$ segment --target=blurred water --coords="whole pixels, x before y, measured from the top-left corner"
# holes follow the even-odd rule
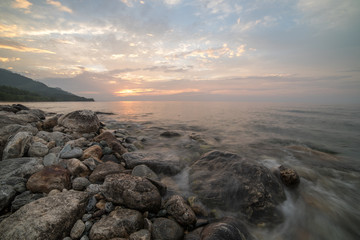
[[[360,198],[360,105],[339,106],[329,105],[300,105],[257,103],[214,102],[78,102],[76,103],[27,103],[26,105],[35,108],[39,108],[49,112],[64,113],[80,109],[114,113],[116,115],[98,115],[109,127],[118,128],[133,125],[128,130],[135,134],[147,136],[150,143],[146,149],[150,151],[161,151],[169,148],[184,159],[189,164],[199,157],[201,153],[213,149],[227,150],[260,162],[270,168],[285,164],[295,169],[301,177],[301,183],[298,189],[294,191],[286,190],[287,199],[280,207],[285,216],[285,221],[272,229],[252,226],[252,233],[261,239],[360,239],[360,209],[358,205]],[[185,194],[189,194],[188,168],[172,179]],[[182,137],[171,139],[160,138],[158,134],[165,130],[175,130],[181,133]],[[193,139],[201,140],[205,143],[195,148]]]

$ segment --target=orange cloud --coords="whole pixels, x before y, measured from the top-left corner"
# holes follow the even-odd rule
[[[17,25],[8,25],[0,24],[0,37],[9,37],[9,38],[18,36],[18,30]]]
[[[46,3],[52,5],[56,7],[60,10],[66,12],[71,13],[73,12],[72,9],[71,9],[67,7],[62,5],[61,2],[50,0],[45,1],[48,2]]]
[[[140,88],[136,89],[125,89],[114,92],[115,95],[120,96],[130,96],[149,95],[170,95],[183,93],[190,92],[199,92],[199,90],[197,89],[189,89],[169,90],[160,90],[149,88],[145,89]]]
[[[23,46],[16,46],[0,44],[0,49],[6,49],[21,52],[26,52],[41,53],[56,54],[56,53],[51,51],[42,49],[34,48]]]
[[[19,58],[6,58],[0,57],[0,62],[7,62],[18,61],[21,59]]]
[[[15,0],[15,2],[13,2],[12,6],[15,8],[25,9],[29,9],[32,4],[32,3],[26,0]]]

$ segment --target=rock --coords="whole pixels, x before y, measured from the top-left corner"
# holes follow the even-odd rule
[[[44,157],[43,162],[44,166],[48,166],[55,165],[59,163],[57,155],[54,153],[50,153],[45,156]]]
[[[149,178],[146,178],[149,182],[153,184],[158,190],[161,196],[165,196],[167,193],[167,186],[161,182],[159,181],[154,180]]]
[[[8,185],[0,185],[0,213],[4,208],[8,207],[15,196],[16,192],[13,187],[12,187]]]
[[[98,184],[91,184],[86,188],[86,192],[87,192],[92,195],[99,193],[101,191],[100,189],[100,185]]]
[[[96,208],[100,210],[105,209],[105,207],[106,201],[103,199],[102,199],[98,202],[97,202],[95,206],[96,206]]]
[[[15,114],[10,112],[0,111],[0,126],[6,126],[12,124],[16,124],[25,125],[28,123],[35,123],[41,120],[40,119],[38,116],[37,116],[25,111],[25,112],[20,113],[20,111]]]
[[[117,237],[127,237],[131,234],[143,228],[143,221],[142,214],[136,210],[126,209],[119,209],[110,213],[109,215],[102,218],[92,226],[91,230],[89,235],[91,240],[98,240],[109,239]]]
[[[28,154],[31,157],[43,157],[47,154],[49,150],[47,146],[42,143],[38,142],[36,142],[32,144],[29,149]]]
[[[14,201],[12,201],[11,209],[13,213],[14,212],[21,208],[23,206],[27,204],[43,197],[43,194],[34,194],[29,191],[26,191],[21,194],[15,197]]]
[[[267,168],[254,162],[248,161],[243,159],[237,155],[228,152],[212,151],[204,155],[191,166],[189,177],[192,191],[197,194],[202,202],[209,207],[217,207],[226,211],[231,211],[240,215],[244,215],[251,223],[275,223],[282,220],[280,213],[277,211],[276,206],[285,200],[285,194],[281,183]]]
[[[129,240],[151,240],[151,234],[148,230],[144,229],[142,229],[138,231],[133,233],[129,236]]]
[[[86,223],[88,221],[92,218],[92,214],[84,214],[82,217],[82,221]]]
[[[44,167],[41,163],[41,158],[17,158],[15,159],[9,159],[1,161],[0,162],[0,180],[8,179],[11,177],[16,177],[27,178],[31,176],[33,174],[39,171]]]
[[[72,148],[71,145],[66,145],[60,152],[60,158],[67,159],[74,158],[78,158],[82,157],[83,153],[83,151],[82,149],[78,147]]]
[[[90,182],[94,183],[99,182],[103,182],[106,176],[110,174],[120,173],[124,171],[125,169],[122,165],[111,162],[105,162],[107,163],[100,164],[97,166],[96,167],[89,177]]]
[[[71,185],[70,175],[69,171],[59,166],[49,166],[47,167],[46,167],[40,171],[32,175],[29,179],[27,183],[27,187],[30,191],[35,192],[40,192],[47,193],[51,191],[53,189],[63,190],[64,188],[66,189],[70,189]]]
[[[17,193],[21,193],[25,191],[26,191],[26,185],[27,179],[20,177],[8,177],[10,178],[0,179],[0,185],[8,185],[12,187]]]
[[[92,158],[87,158],[89,159],[85,159],[83,162],[92,172],[96,167],[96,160]]]
[[[98,161],[100,161],[102,155],[102,151],[101,147],[97,145],[94,145],[90,147],[85,150],[83,154],[82,159],[94,158],[95,159]]]
[[[57,115],[46,119],[45,121],[44,119],[43,125],[43,129],[47,131],[52,131],[54,127],[58,124],[58,117]]]
[[[168,138],[179,137],[181,136],[181,134],[177,132],[173,131],[166,131],[162,133],[161,132],[160,136]]]
[[[168,214],[169,214],[179,223],[184,226],[190,226],[195,225],[195,224],[197,220],[195,214],[189,205],[187,205],[185,201],[181,196],[177,195],[173,195],[167,200],[165,204],[165,208]]]
[[[51,132],[42,131],[38,132],[36,136],[41,138],[47,141],[47,142],[54,141],[55,141],[57,147],[58,146],[64,146],[65,143],[69,141],[70,141],[71,137],[70,135],[65,134],[61,132],[56,131],[52,132]]]
[[[201,233],[201,240],[250,240],[254,239],[248,231],[245,225],[241,222],[240,221],[230,217],[227,217],[217,222],[210,224],[205,227],[204,228]]]
[[[86,187],[90,185],[90,181],[87,178],[83,177],[78,177],[74,179],[72,184],[72,188],[75,190],[82,191],[86,189]]]
[[[161,173],[170,175],[174,175],[180,172],[184,168],[184,164],[181,162],[179,157],[171,153],[161,152],[130,152],[122,155],[125,161],[128,168],[134,168],[135,166],[144,164],[154,171],[155,173],[159,174]]]
[[[95,197],[96,196],[91,196],[93,197],[90,197],[86,207],[86,211],[89,212],[91,212],[95,207],[97,203],[97,201]]]
[[[109,213],[114,210],[115,207],[114,206],[112,202],[106,202],[105,205],[105,210],[108,214]]]
[[[115,152],[120,154],[121,155],[127,152],[127,151],[122,145],[111,132],[106,131],[94,138],[94,141],[98,142],[103,141],[105,141],[110,148]]]
[[[86,133],[97,132],[100,126],[100,122],[98,118],[94,112],[90,110],[79,110],[67,114],[62,116],[58,119],[58,123],[59,125],[64,127],[73,132]]]
[[[114,154],[109,154],[107,155],[103,155],[101,159],[102,162],[112,162],[120,164],[121,163],[118,159]]]
[[[196,228],[196,229],[192,231],[187,233],[184,238],[184,240],[201,240],[200,235],[203,228],[201,226],[200,228]]]
[[[300,182],[300,178],[296,171],[294,169],[288,168],[282,165],[280,167],[279,165],[280,177],[281,181],[285,184],[284,185],[291,188],[296,187],[298,186]]]
[[[159,181],[159,178],[155,172],[150,169],[150,168],[143,164],[139,165],[138,165],[133,168],[132,173],[133,176],[137,176],[145,178],[145,177],[148,178],[158,181]]]
[[[183,228],[176,222],[170,219],[166,218],[156,218],[153,223],[152,228],[152,238],[155,240],[182,240],[184,235]]]
[[[161,197],[159,192],[157,188],[147,180],[142,178],[121,173],[117,174],[108,175],[105,179],[104,183],[101,187],[101,191],[107,200],[115,203],[123,205],[129,208],[136,209],[142,211],[147,211],[156,212],[160,209],[161,201]]]
[[[0,223],[0,239],[4,240],[23,239],[52,240],[61,239],[68,235],[75,222],[83,215],[88,196],[85,192],[68,191],[66,192],[42,198],[25,205]]]
[[[77,239],[81,237],[85,229],[85,225],[82,220],[78,219],[80,220],[77,220],[72,229],[71,228],[70,237],[73,239]]]
[[[24,153],[27,151],[29,142],[30,142],[32,136],[31,133],[27,132],[19,132],[9,140],[5,146],[4,150],[3,151],[3,160],[11,158],[18,158],[24,156]]]
[[[75,158],[71,158],[73,159],[68,159],[66,163],[67,167],[67,168],[72,176],[78,176],[82,177],[87,176],[91,173],[90,172],[86,165],[84,164],[79,160]]]

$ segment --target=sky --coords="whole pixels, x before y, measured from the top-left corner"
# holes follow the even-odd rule
[[[98,101],[141,100],[278,101],[360,103],[360,0],[129,0],[0,0],[0,67],[19,73],[53,87],[58,87],[81,96],[91,97]]]

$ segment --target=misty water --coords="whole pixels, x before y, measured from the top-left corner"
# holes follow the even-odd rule
[[[125,129],[134,137],[147,137],[148,142],[142,151],[154,151],[177,155],[189,165],[200,157],[202,153],[215,149],[233,152],[271,168],[284,164],[295,169],[301,177],[301,182],[296,190],[285,189],[287,200],[278,207],[285,217],[284,221],[271,228],[249,225],[252,234],[260,239],[360,239],[360,146],[360,105],[309,105],[225,102],[97,102],[91,103],[79,102],[77,103],[28,103],[27,106],[41,109],[48,112],[65,113],[80,109],[88,109],[99,112],[112,113],[115,115],[99,114],[100,120],[106,124],[109,129]],[[172,178],[184,196],[192,196],[188,180],[188,168]],[[182,136],[175,138],[162,138],[159,134],[167,130],[178,131]],[[191,141],[195,138],[205,142],[199,149],[192,148]],[[219,210],[218,215],[232,214]]]

